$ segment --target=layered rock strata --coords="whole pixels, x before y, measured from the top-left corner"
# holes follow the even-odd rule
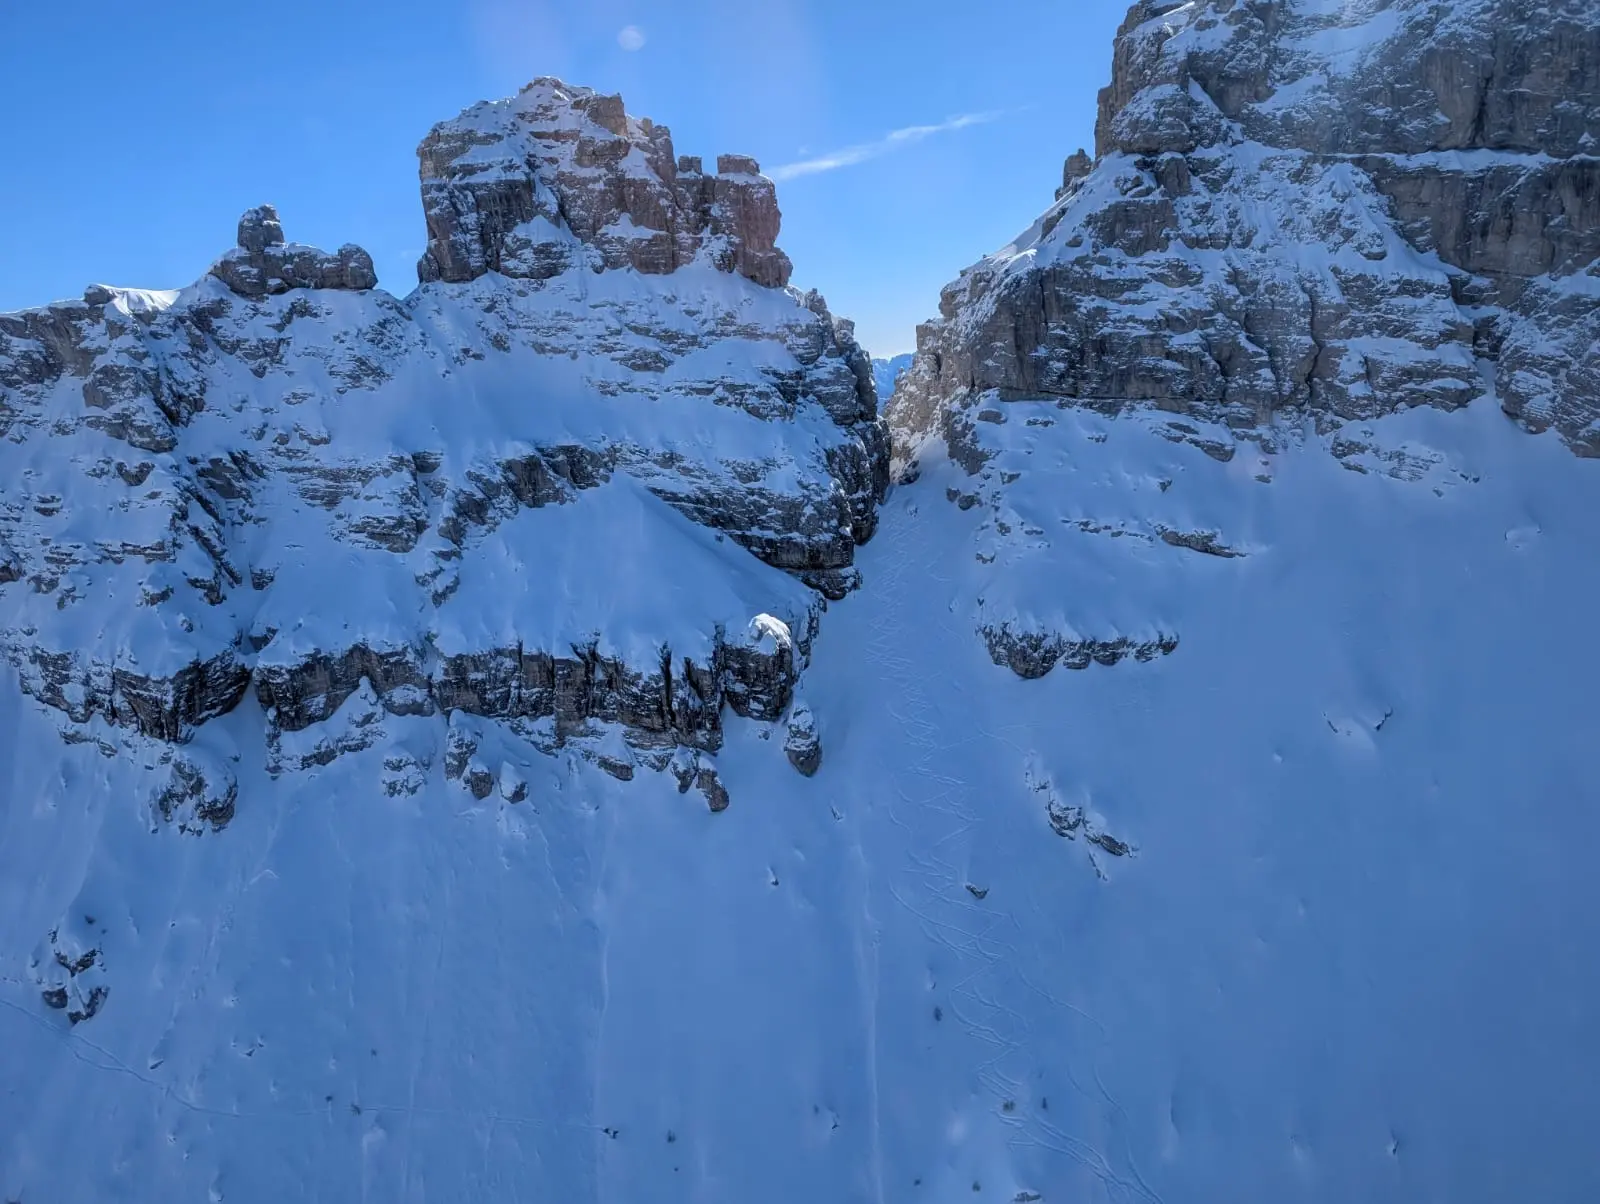
[[[1309,0],[1140,0],[1117,35],[1111,84],[1101,92],[1095,160],[1080,151],[1068,159],[1056,203],[1015,243],[970,269],[942,293],[939,317],[919,330],[919,357],[898,388],[891,412],[902,463],[974,395],[1048,397],[1110,409],[1146,403],[1252,429],[1285,412],[1311,412],[1329,422],[1369,418],[1421,403],[1452,409],[1488,395],[1532,430],[1555,428],[1578,455],[1600,455],[1600,69],[1600,11],[1585,0],[1480,0],[1444,6],[1425,0],[1357,0],[1336,6]]]
[[[477,107],[433,130],[419,152],[430,242],[418,289],[403,301],[377,289],[370,257],[352,245],[331,254],[289,242],[271,205],[244,214],[237,243],[195,286],[169,293],[91,285],[83,299],[0,317],[0,630],[24,690],[79,729],[101,724],[159,742],[179,742],[253,698],[279,733],[322,725],[362,690],[392,716],[463,714],[539,727],[557,744],[612,727],[640,748],[716,751],[725,708],[762,721],[782,719],[826,601],[852,589],[854,548],[872,535],[889,471],[869,358],[819,295],[789,290],[772,185],[747,158],[724,157],[714,178],[674,159],[665,128],[625,116],[619,99],[541,79],[513,101]],[[224,820],[235,798],[183,771],[156,810]]]

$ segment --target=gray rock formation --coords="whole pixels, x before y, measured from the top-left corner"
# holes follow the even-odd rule
[[[1006,252],[977,264],[943,292],[939,318],[919,330],[919,354],[889,409],[902,465],[931,433],[951,434],[952,415],[976,397],[1056,397],[1105,409],[1145,403],[1215,419],[1245,431],[1284,411],[1309,411],[1331,422],[1364,419],[1420,403],[1454,409],[1488,393],[1532,430],[1554,427],[1579,455],[1600,453],[1600,8],[1586,0],[1475,0],[1443,6],[1430,0],[1357,0],[1332,6],[1307,0],[1140,0],[1117,36],[1111,84],[1101,93],[1095,162],[1073,155],[1055,205]]]
[[[820,767],[823,753],[814,715],[809,707],[802,703],[797,703],[790,714],[786,730],[785,751],[790,762],[798,772],[807,777],[814,776]]]
[[[268,204],[247,211],[239,220],[238,245],[217,261],[209,271],[237,294],[251,299],[284,293],[294,289],[330,289],[363,290],[377,287],[377,278],[371,258],[362,248],[348,243],[332,255],[310,246],[286,243],[276,209]],[[85,301],[106,305],[113,297],[103,286],[92,286],[99,290],[94,301],[86,292]]]
[[[243,805],[227,763],[199,750],[208,723],[251,701],[264,710],[278,772],[309,769],[372,741],[387,720],[469,718],[479,744],[494,724],[541,749],[583,746],[606,772],[632,777],[634,760],[662,769],[680,747],[709,755],[720,747],[725,712],[773,723],[786,715],[825,603],[853,587],[855,547],[871,536],[888,481],[888,445],[866,352],[818,294],[788,290],[773,188],[751,160],[725,155],[712,177],[674,156],[665,128],[623,114],[619,100],[547,81],[436,128],[422,148],[429,243],[422,286],[404,302],[376,289],[369,258],[353,246],[331,255],[288,242],[270,205],[244,214],[235,247],[196,285],[170,294],[90,285],[82,299],[0,318],[0,641],[27,694],[59,713],[65,738],[144,748],[153,815],[185,831],[221,827]],[[427,767],[397,755],[384,789],[412,793]],[[463,765],[453,777],[492,794],[499,769]],[[697,762],[696,781],[714,806],[727,803],[713,766]]]
[[[1029,680],[1045,676],[1059,664],[1069,669],[1084,670],[1094,663],[1110,667],[1130,658],[1144,663],[1177,650],[1179,639],[1174,635],[1162,634],[1153,638],[1137,640],[1124,636],[1101,638],[1066,636],[1051,632],[1018,631],[1007,625],[984,628],[981,633],[995,664],[1009,668],[1019,676]]]
[[[776,245],[780,221],[774,186],[751,157],[719,156],[715,175],[706,174],[698,157],[675,155],[669,128],[627,115],[621,98],[541,77],[512,99],[478,104],[432,130],[417,151],[430,242],[418,268],[420,280],[468,281],[491,271],[518,278],[545,279],[580,265],[598,270],[628,266],[648,274],[667,274],[703,255],[720,270],[737,273],[767,288],[788,284],[791,262]]]
[[[1057,202],[1089,175],[1093,168],[1093,161],[1084,149],[1080,148],[1066,159],[1063,169],[1063,185],[1055,192]]]
[[[109,993],[102,953],[97,943],[93,916],[75,916],[53,929],[34,955],[32,969],[44,1003],[51,1008],[65,1012],[69,1023],[74,1026],[95,1016],[101,1009]]]
[[[176,747],[165,751],[165,779],[152,798],[153,807],[164,822],[176,824],[183,831],[200,832],[208,825],[213,830],[222,830],[234,816],[238,794],[237,778],[230,767],[193,749]]]
[[[647,747],[687,746],[714,752],[720,747],[723,706],[744,717],[771,721],[787,708],[799,670],[796,645],[786,623],[761,615],[750,632],[733,635],[717,629],[710,658],[700,662],[663,647],[656,662],[639,666],[593,646],[568,648],[565,655],[518,646],[439,656],[423,645],[377,650],[363,644],[341,649],[317,649],[290,661],[258,664],[252,678],[256,698],[281,731],[297,732],[328,720],[363,687],[373,692],[375,703],[388,714],[425,716],[453,712],[494,719],[552,719],[557,735],[579,734],[593,721],[622,725],[634,742]]]

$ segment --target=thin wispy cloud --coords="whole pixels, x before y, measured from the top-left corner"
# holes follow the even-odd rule
[[[1005,114],[995,111],[959,115],[937,124],[911,126],[894,130],[876,141],[854,145],[811,158],[773,168],[767,173],[775,182],[827,172],[869,161],[937,135],[991,122]]]

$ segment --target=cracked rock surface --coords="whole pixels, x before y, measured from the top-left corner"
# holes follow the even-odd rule
[[[1314,414],[1327,423],[1368,419],[1421,403],[1452,410],[1487,396],[1531,430],[1555,429],[1577,455],[1600,455],[1600,10],[1586,0],[1354,1],[1333,6],[1317,0],[1139,0],[1117,34],[1111,82],[1101,93],[1095,156],[1071,155],[1055,203],[1011,245],[969,269],[943,291],[938,317],[919,329],[918,354],[888,409],[902,466],[929,436],[959,442],[957,411],[1015,397],[1049,397],[1108,410],[1144,404],[1253,428],[1284,414]]]

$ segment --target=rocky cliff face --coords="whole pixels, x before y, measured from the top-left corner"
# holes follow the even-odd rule
[[[247,702],[265,711],[269,742],[308,732],[276,765],[320,764],[384,715],[449,717],[457,753],[497,724],[542,747],[621,734],[603,760],[621,776],[639,755],[660,768],[679,755],[716,752],[725,709],[765,721],[783,718],[825,601],[852,588],[854,548],[871,535],[888,472],[869,359],[819,296],[789,291],[772,185],[749,159],[724,158],[714,178],[673,159],[666,129],[625,115],[620,100],[542,79],[514,100],[475,108],[432,131],[419,150],[430,240],[418,290],[402,301],[377,289],[370,258],[356,246],[329,253],[286,242],[276,210],[263,205],[240,220],[238,242],[198,284],[171,294],[92,286],[80,300],[0,317],[0,631],[27,693],[58,712],[69,738],[180,743]],[[158,773],[164,813],[195,797],[213,820],[233,813],[224,770],[197,753]],[[368,724],[351,737],[340,710],[354,697],[369,703]],[[455,776],[468,775],[470,753],[450,757]]]
[[[959,471],[946,496],[978,517],[975,626],[993,660],[1023,676],[1182,655],[1186,638],[1161,585],[1176,573],[1244,579],[1261,545],[1255,516],[1275,488],[1281,451],[1311,441],[1349,470],[1424,486],[1443,499],[1476,476],[1431,443],[1392,444],[1374,422],[1412,407],[1496,406],[1534,432],[1550,428],[1580,457],[1600,454],[1600,8],[1584,3],[1267,0],[1146,0],[1133,6],[1116,39],[1112,81],[1101,93],[1096,152],[1068,156],[1055,202],[1025,234],[947,286],[887,409],[903,478],[945,453]],[[1113,429],[1152,432],[1198,459],[1128,476],[1128,496],[1099,501],[1111,482],[1075,475]]]
[[[1526,304],[1540,290],[1592,315],[1585,272],[1467,272],[1400,225],[1401,182],[1425,205],[1497,206],[1502,151],[1321,152],[1245,137],[1252,47],[1283,106],[1352,77],[1370,52],[1425,67],[1429,32],[1358,43],[1360,3],[1138,11],[1107,120],[1128,143],[1234,122],[1190,148],[1074,157],[1047,222],[958,284],[895,403],[909,481],[877,503],[887,466],[861,354],[820,300],[756,282],[708,225],[697,253],[649,222],[657,184],[626,167],[652,136],[578,90],[543,86],[493,112],[542,108],[499,178],[425,164],[438,277],[402,301],[371,288],[359,254],[296,247],[261,209],[211,275],[175,294],[92,287],[83,300],[0,318],[0,643],[17,667],[0,663],[0,1201],[659,1204],[1312,1204],[1600,1200],[1593,1066],[1600,1064],[1600,878],[1596,878],[1600,464],[1505,418],[1497,378],[1560,369],[1564,322]],[[1568,120],[1523,75],[1500,101],[1543,130]],[[1395,68],[1375,96],[1400,130],[1417,76]],[[1463,225],[1465,244],[1511,259],[1513,242]],[[1505,53],[1539,58],[1548,10]],[[1178,97],[1156,74],[1195,47]],[[586,138],[618,166],[575,167]],[[1324,64],[1289,85],[1293,53]],[[1241,65],[1205,74],[1207,46]]]
[[[901,461],[935,428],[961,427],[974,397],[1054,397],[1110,409],[1146,403],[1252,431],[1279,414],[1311,413],[1326,427],[1423,403],[1453,409],[1487,396],[1533,431],[1553,427],[1580,456],[1600,453],[1600,13],[1589,0],[1481,0],[1445,5],[1425,0],[1190,0],[1143,0],[1133,6],[1116,39],[1112,80],[1101,96],[1095,160],[1080,151],[1068,159],[1056,203],[1014,244],[964,273],[941,297],[940,317],[919,330],[919,355],[891,406]]]
[[[482,103],[433,128],[418,150],[430,242],[418,269],[422,280],[467,281],[492,270],[516,278],[543,279],[580,265],[601,269],[629,266],[643,273],[666,274],[699,258],[770,288],[788,284],[791,261],[776,245],[780,218],[773,185],[749,156],[722,155],[713,174],[706,174],[700,157],[675,155],[669,128],[626,115],[621,98],[541,77],[510,100]]]

